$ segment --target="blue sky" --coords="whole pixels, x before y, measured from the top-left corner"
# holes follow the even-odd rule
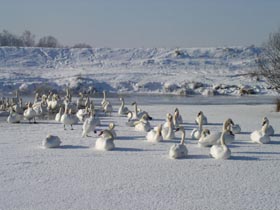
[[[253,44],[259,46],[268,38],[269,33],[277,31],[280,27],[280,0],[0,0],[0,30],[5,29],[15,34],[20,34],[26,29],[35,34],[37,39],[45,35],[54,35],[63,45],[71,45],[82,42],[88,43],[95,47],[123,47],[127,48],[132,47],[209,47],[232,46],[247,46]]]

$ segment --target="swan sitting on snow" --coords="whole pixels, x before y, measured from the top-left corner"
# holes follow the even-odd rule
[[[184,143],[185,139],[185,131],[183,127],[179,127],[179,129],[182,133],[181,141],[180,144],[176,144],[171,147],[169,151],[169,157],[172,158],[176,159],[179,158],[186,158],[188,154],[188,152],[187,148]]]
[[[89,137],[88,135],[92,130],[95,134],[96,132],[96,130],[95,130],[97,123],[92,112],[90,112],[90,117],[85,120],[83,124],[83,128],[82,137]]]
[[[266,144],[270,142],[270,137],[267,133],[267,131],[269,124],[266,120],[265,122],[264,120],[263,125],[261,130],[256,130],[251,133],[250,137],[253,142],[261,144]]]
[[[114,131],[115,125],[114,123],[109,123],[109,124],[108,128],[109,126],[109,130],[112,134],[115,140],[117,137],[117,135],[115,129]]]
[[[228,144],[229,144],[233,142],[235,138],[234,134],[230,131],[230,125],[233,124],[234,124],[232,120],[230,118],[226,120],[223,125],[223,129],[222,132],[218,132],[210,133],[211,132],[207,129],[203,130],[202,134],[198,142],[199,146],[203,146],[205,147],[220,144],[220,139],[223,132],[225,132],[225,137],[224,135],[225,143]]]
[[[143,131],[147,132],[151,130],[151,126],[148,120],[148,118],[149,118],[147,114],[144,114],[140,120],[135,122],[134,121],[135,130],[138,131]]]
[[[125,108],[125,103],[123,98],[121,96],[121,99],[120,97],[121,105],[118,111],[118,115],[122,116],[123,115],[127,115],[129,111],[129,110],[126,106]]]
[[[29,124],[32,119],[34,120],[34,123],[36,123],[36,122],[35,118],[37,114],[36,113],[34,109],[33,110],[32,105],[29,101],[28,106],[28,108],[24,111],[23,115],[29,122]]]
[[[163,139],[161,133],[162,129],[162,125],[161,124],[159,125],[154,129],[151,130],[147,133],[146,138],[148,142],[159,142],[163,141]]]
[[[198,117],[198,125],[199,127],[192,130],[191,134],[191,138],[194,139],[200,139],[201,135],[203,128],[202,130],[203,121],[203,117],[204,116],[200,115]]]
[[[152,117],[148,114],[149,113],[140,109],[138,109],[137,104],[138,103],[134,102],[131,104],[134,106],[134,110],[132,119],[138,119],[142,118],[143,115],[146,114],[149,120],[152,120]]]
[[[46,139],[43,140],[42,145],[45,148],[55,148],[60,146],[61,142],[60,138],[57,136],[52,135],[48,135],[46,138]]]
[[[272,136],[274,135],[274,128],[271,126],[267,117],[264,117],[263,120],[263,125],[265,122],[268,126],[266,132],[267,135]]]
[[[216,159],[226,159],[230,158],[231,154],[231,152],[230,150],[225,143],[225,136],[227,135],[226,132],[228,131],[224,131],[221,136],[220,141],[220,145],[213,145],[210,149],[210,156]]]
[[[108,130],[103,130],[99,135],[100,137],[96,140],[95,149],[98,150],[106,151],[109,150],[113,150],[115,147],[113,134]]]
[[[195,120],[196,124],[198,124],[200,115],[202,116],[202,123],[203,125],[207,125],[208,123],[207,117],[206,117],[202,111],[200,111],[197,116]]]
[[[7,122],[10,123],[20,123],[21,117],[21,115],[20,115],[11,108],[10,113],[7,119]]]

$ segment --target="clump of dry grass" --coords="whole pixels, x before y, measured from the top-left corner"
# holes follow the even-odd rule
[[[277,99],[276,100],[276,112],[280,112],[280,98],[279,98]]]

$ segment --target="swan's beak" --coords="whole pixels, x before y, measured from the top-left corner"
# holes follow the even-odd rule
[[[103,133],[103,131],[101,131],[98,136],[101,136]]]

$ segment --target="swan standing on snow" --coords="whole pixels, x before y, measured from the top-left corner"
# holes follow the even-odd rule
[[[159,142],[163,141],[162,135],[161,133],[162,129],[162,125],[161,124],[157,126],[156,129],[153,129],[148,132],[146,136],[147,141],[150,142]]]
[[[144,114],[140,120],[135,122],[134,121],[135,130],[138,131],[143,131],[147,132],[151,130],[151,126],[148,120],[148,118],[149,118],[147,114]]]
[[[264,117],[263,120],[263,125],[265,122],[268,126],[266,132],[267,135],[272,136],[274,135],[274,128],[271,126],[267,117]]]
[[[225,143],[225,136],[227,131],[224,131],[221,136],[220,143],[220,145],[213,145],[210,149],[210,156],[216,159],[226,159],[230,158],[231,154],[231,151],[230,150]]]
[[[52,135],[48,135],[46,138],[46,139],[43,140],[42,145],[45,148],[54,148],[59,147],[62,142],[61,141],[59,137],[57,136]]]
[[[113,150],[115,147],[113,134],[108,130],[103,130],[99,135],[100,137],[96,140],[95,149],[98,150],[106,151],[107,150]]]
[[[26,119],[30,122],[29,123],[31,123],[30,121],[33,119],[34,121],[34,123],[36,123],[35,116],[36,118],[36,113],[34,109],[33,110],[32,105],[29,101],[28,106],[28,108],[24,111],[23,115],[25,118]]]
[[[88,118],[84,121],[82,129],[83,129],[82,136],[83,137],[89,137],[88,135],[92,130],[95,134],[96,132],[96,130],[95,129],[97,125],[96,118],[95,120],[94,116],[92,112],[90,112],[90,117]]]
[[[76,115],[72,115],[71,112],[72,112],[71,109],[67,110],[66,108],[65,111],[63,115],[61,117],[61,121],[64,125],[64,130],[66,130],[66,125],[70,125],[71,126],[71,130],[73,130],[73,124],[76,124],[78,121],[78,117],[77,119]]]
[[[203,128],[202,130],[203,121],[203,117],[204,116],[200,115],[198,117],[198,127],[199,125],[198,129],[196,128],[192,130],[191,134],[191,138],[195,140],[196,139],[200,139],[201,135]]]
[[[262,129],[260,130],[256,130],[251,133],[250,137],[253,142],[261,144],[266,144],[270,142],[270,137],[267,133],[267,131],[269,124],[267,121],[264,121],[262,127]]]
[[[187,148],[184,143],[185,139],[185,130],[182,126],[177,130],[180,130],[182,133],[181,141],[180,144],[176,144],[171,147],[169,151],[169,157],[172,158],[176,159],[179,158],[186,158],[188,154],[188,152]]]
[[[200,111],[197,116],[195,120],[196,124],[198,124],[200,115],[202,116],[202,123],[203,125],[207,125],[208,123],[207,117],[206,117],[202,111]]]
[[[10,113],[7,119],[7,122],[10,123],[20,123],[21,117],[21,115],[20,115],[11,108]]]
[[[175,135],[173,122],[173,118],[171,114],[167,114],[168,118],[167,116],[167,122],[166,122],[164,127],[163,127],[161,132],[162,134],[163,139],[166,140],[171,140],[175,138]]]
[[[120,101],[121,101],[121,105],[118,111],[118,115],[122,115],[120,116],[124,115],[127,115],[129,111],[129,110],[126,106],[125,108],[125,103],[123,98],[121,96]]]
[[[182,116],[180,115],[179,110],[180,109],[176,108],[174,114],[173,121],[173,125],[174,123],[175,128],[178,128],[183,122]]]

